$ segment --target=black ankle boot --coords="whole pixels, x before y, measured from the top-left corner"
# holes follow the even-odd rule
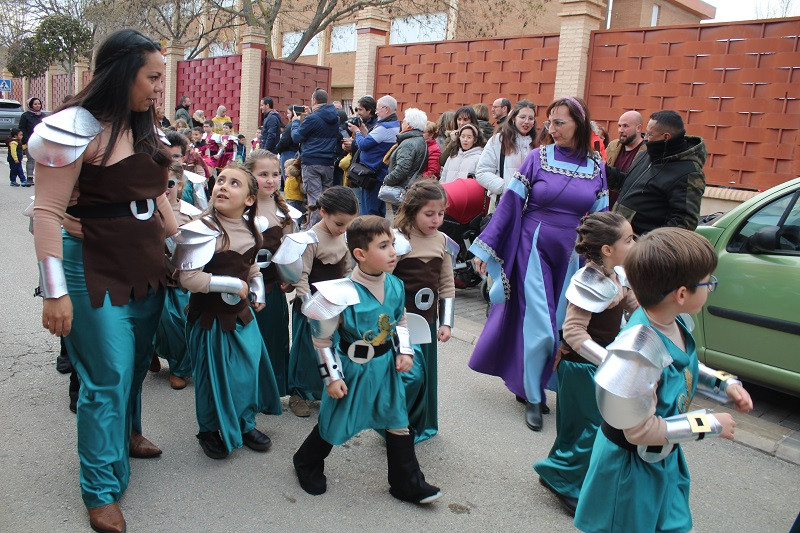
[[[308,493],[314,495],[320,495],[326,492],[326,477],[324,473],[324,460],[329,454],[333,446],[321,437],[318,425],[315,425],[311,432],[293,457],[293,463],[301,488]]]
[[[525,416],[526,424],[532,431],[541,431],[543,425],[541,403],[532,403],[528,402],[526,406],[526,412]]]
[[[386,432],[386,443],[388,466],[388,479],[390,486],[390,492],[393,497],[403,501],[421,504],[427,504],[441,497],[440,489],[427,483],[415,455],[413,430],[409,430],[409,435],[401,436]]]
[[[69,405],[69,409],[75,414],[77,410],[77,402],[79,394],[80,382],[76,372],[73,368],[70,374],[69,395],[70,401]]]

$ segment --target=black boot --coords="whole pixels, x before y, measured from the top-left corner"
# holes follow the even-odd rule
[[[427,504],[441,497],[441,489],[427,483],[421,470],[415,454],[413,430],[409,429],[409,435],[401,436],[386,432],[386,445],[388,465],[388,479],[390,486],[390,492],[392,496],[400,500],[420,504]]]
[[[528,402],[526,406],[526,411],[525,416],[526,424],[532,431],[541,431],[543,425],[541,403],[532,403]]]
[[[301,488],[308,493],[314,495],[320,495],[326,492],[326,477],[324,473],[324,460],[329,454],[333,446],[321,437],[318,425],[315,425],[311,432],[293,457],[293,463]]]
[[[73,368],[70,374],[69,395],[70,400],[69,407],[70,411],[76,414],[77,408],[77,403],[79,392],[80,386],[80,382],[76,372]]]
[[[59,355],[56,360],[56,368],[59,373],[64,374],[69,374],[72,370],[72,365],[68,355],[64,342],[63,335],[60,339],[60,351]]]

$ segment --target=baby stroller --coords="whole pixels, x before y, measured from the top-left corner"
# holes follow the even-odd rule
[[[440,229],[459,245],[460,249],[454,270],[456,288],[467,288],[480,286],[484,299],[488,300],[488,290],[486,286],[486,280],[475,270],[472,262],[473,254],[468,251],[471,244],[480,233],[489,208],[489,198],[484,189],[471,174],[466,178],[460,178],[442,185],[448,195],[448,206],[445,212],[444,221]]]

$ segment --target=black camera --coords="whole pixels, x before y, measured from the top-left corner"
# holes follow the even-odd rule
[[[305,111],[305,106],[301,105],[294,105],[293,104],[292,109],[295,114],[300,115],[304,113]]]
[[[360,128],[362,126],[363,122],[360,116],[354,116],[348,120],[348,123],[355,125],[355,126]]]

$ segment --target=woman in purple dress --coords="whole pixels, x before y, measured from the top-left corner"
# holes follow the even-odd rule
[[[501,377],[510,391],[526,404],[526,423],[531,430],[540,431],[542,427],[542,408],[545,399],[544,388],[552,373],[552,366],[559,339],[558,332],[564,319],[565,307],[564,291],[570,278],[579,267],[578,257],[574,252],[575,230],[582,216],[590,212],[607,210],[608,194],[604,162],[592,148],[590,118],[585,102],[571,96],[555,100],[547,109],[549,121],[545,124],[554,144],[542,145],[531,152],[509,184],[490,223],[471,247],[477,268],[495,281],[489,293],[493,306],[469,363],[470,368],[479,372]]]

